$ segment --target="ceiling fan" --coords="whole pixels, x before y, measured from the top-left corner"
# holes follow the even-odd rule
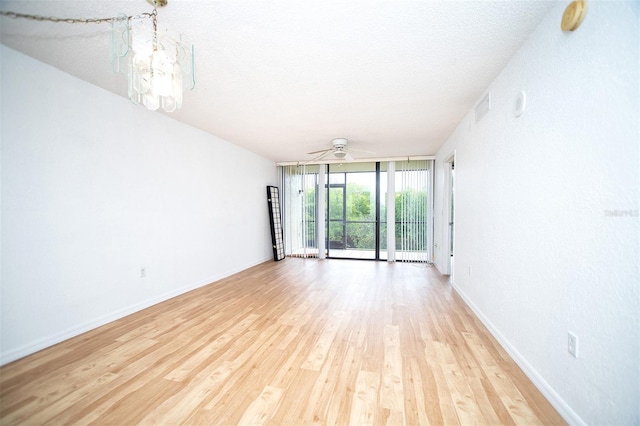
[[[317,151],[309,152],[308,155],[317,154],[321,154],[316,157],[309,162],[320,161],[318,160],[327,159],[332,155],[335,159],[339,160],[343,160],[346,162],[355,160],[350,153],[351,151],[370,152],[351,148],[347,148],[348,143],[348,139],[344,138],[337,138],[332,140],[332,147],[327,149]]]

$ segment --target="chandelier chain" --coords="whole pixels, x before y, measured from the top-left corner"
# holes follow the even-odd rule
[[[114,20],[128,20],[146,18],[151,18],[154,22],[154,26],[157,21],[157,9],[153,8],[153,12],[143,12],[141,14],[123,17],[95,18],[61,18],[55,17],[26,14],[9,11],[0,11],[0,15],[16,19],[25,19],[37,21],[44,21],[58,23],[65,23],[74,24],[81,23],[85,24],[94,23],[108,23]]]
[[[0,10],[0,17],[46,22],[76,24],[111,23],[111,67],[117,73],[125,69],[129,80],[128,95],[132,103],[144,105],[148,110],[156,110],[161,107],[165,112],[173,112],[182,107],[183,93],[185,86],[192,90],[195,84],[193,45],[185,47],[182,34],[177,40],[158,34],[157,17],[157,9],[153,7],[153,11],[127,16],[123,14],[114,17],[96,18],[65,18],[36,15]],[[152,19],[152,30],[151,35],[145,22],[140,22],[140,28],[131,21],[141,19]],[[154,6],[161,6],[166,5],[167,0],[147,0]],[[124,67],[120,66],[123,60],[127,63]]]

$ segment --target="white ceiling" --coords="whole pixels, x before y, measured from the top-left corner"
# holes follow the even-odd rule
[[[168,5],[158,11],[158,27],[185,33],[196,52],[196,89],[186,94],[182,110],[170,116],[275,161],[296,161],[314,158],[308,152],[330,147],[332,138],[347,137],[352,147],[372,151],[376,157],[434,154],[553,5],[553,1],[351,1],[260,1],[170,0]],[[126,80],[112,73],[109,62],[109,25],[37,22],[1,17],[2,43],[116,94],[126,97]],[[57,17],[108,17],[122,13],[132,15],[153,10],[146,1],[22,0],[0,2],[0,9]]]

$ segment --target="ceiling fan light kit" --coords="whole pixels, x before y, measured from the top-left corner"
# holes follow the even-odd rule
[[[347,154],[347,152],[343,151],[336,151],[335,153],[334,151],[334,156],[339,159],[344,159]]]
[[[163,109],[168,112],[172,112],[182,107],[184,89],[192,90],[195,86],[194,46],[187,43],[184,34],[172,35],[167,31],[159,33],[157,25],[157,7],[163,7],[167,5],[168,0],[145,0],[154,7],[153,12],[129,16],[122,14],[114,17],[102,18],[62,18],[25,14],[8,11],[0,11],[0,15],[15,18],[62,23],[111,23],[110,60],[113,71],[125,73],[128,81],[128,97],[134,104],[141,104],[151,110]]]

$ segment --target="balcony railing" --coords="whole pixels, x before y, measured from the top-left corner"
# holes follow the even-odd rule
[[[375,221],[329,220],[329,230],[337,230],[331,238],[329,238],[328,245],[329,250],[375,250]],[[396,221],[396,250],[406,252],[419,252],[426,251],[427,247],[426,234],[423,230],[428,225],[428,221],[418,221],[404,222]],[[307,221],[307,235],[306,242],[308,248],[317,248],[316,231],[315,221]],[[380,223],[380,250],[386,250],[386,223]],[[400,238],[401,231],[404,226],[404,238]]]

